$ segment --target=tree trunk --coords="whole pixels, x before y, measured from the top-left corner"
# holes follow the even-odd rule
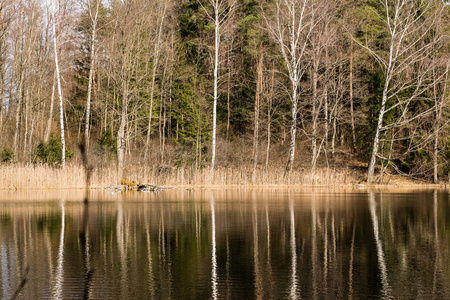
[[[59,96],[60,116],[61,143],[62,149],[61,166],[63,170],[65,167],[65,148],[64,127],[64,120],[63,101],[63,97],[61,87],[60,73],[59,69],[58,54],[57,41],[56,32],[56,28],[55,9],[56,11],[54,0],[52,0],[52,16],[53,34],[53,38],[55,61],[56,73],[58,92]]]
[[[378,155],[378,151],[379,147],[380,137],[383,121],[384,114],[385,112],[385,108],[387,101],[388,82],[386,82],[383,90],[382,99],[382,103],[380,109],[377,126],[373,145],[373,148],[369,165],[368,172],[368,177],[367,181],[368,183],[372,183],[373,182],[375,163],[376,165],[376,159]]]
[[[229,141],[230,121],[231,114],[230,111],[230,104],[231,84],[231,76],[230,59],[230,55],[231,49],[229,49],[228,51],[227,68],[228,66],[227,83],[227,118],[226,137],[226,141]]]
[[[17,90],[17,95],[18,101],[16,109],[15,124],[14,139],[13,144],[14,152],[17,156],[18,150],[18,141],[20,133],[20,124],[22,111],[23,101],[23,76],[21,70],[18,76],[19,76],[19,82]]]
[[[118,170],[118,178],[119,180],[123,179],[124,159],[125,137],[125,128],[127,121],[127,103],[128,93],[126,85],[126,83],[124,83],[122,102],[121,116],[120,123],[117,135],[117,148]]]
[[[155,43],[154,54],[154,58],[152,72],[152,78],[150,94],[149,118],[148,123],[146,141],[144,155],[144,159],[146,162],[147,158],[149,149],[151,130],[151,125],[153,109],[153,104],[156,72],[158,65],[160,54],[160,44],[165,15],[166,7],[164,3],[162,14],[161,17],[161,21],[159,25],[157,41]]]
[[[292,170],[295,154],[296,140],[297,118],[297,80],[295,79],[292,86],[292,104],[291,113],[292,121],[290,131],[291,139],[290,137],[289,153],[288,160],[284,176],[285,178],[289,179]]]
[[[49,109],[49,113],[45,130],[44,137],[44,143],[47,143],[49,139],[51,130],[51,126],[53,115],[54,103],[56,84],[56,71],[55,69],[54,76],[54,80],[52,86],[52,91],[50,105]]]
[[[313,93],[312,98],[312,124],[311,147],[311,171],[314,172],[316,168],[316,163],[318,154],[317,145],[317,121],[319,112],[318,103],[318,91],[317,87],[318,81],[318,76],[319,58],[316,52],[313,63],[312,74]]]
[[[28,142],[27,144],[28,138],[28,119],[30,112],[30,98],[29,85],[27,85],[27,88],[25,93],[25,97],[24,106],[25,106],[24,113],[24,122],[25,128],[23,138],[23,146],[22,153],[24,161],[26,160],[27,155],[27,148]]]
[[[352,139],[352,145],[354,152],[356,149],[356,137],[355,132],[354,115],[353,94],[353,39],[350,39],[350,63],[349,67],[350,71],[349,72],[349,89],[350,107],[351,119]]]
[[[4,98],[5,78],[5,59],[3,55],[3,51],[7,51],[3,49],[7,46],[4,46],[3,41],[0,40],[0,136],[2,136],[3,130],[3,124],[4,104]],[[1,13],[0,15],[0,22],[1,20]]]
[[[216,133],[217,111],[218,89],[218,85],[219,51],[220,35],[219,28],[220,30],[219,15],[219,6],[216,2],[215,13],[215,46],[214,51],[215,49],[214,58],[214,88],[213,111],[213,121],[212,144],[212,148],[211,169],[211,173],[214,174],[215,163],[216,153]]]
[[[258,64],[257,79],[257,83],[255,97],[255,103],[254,114],[255,112],[254,121],[254,130],[253,149],[252,153],[253,163],[253,173],[257,172],[256,171],[258,155],[258,147],[259,125],[259,116],[260,96],[262,88],[262,66],[263,62],[262,45],[262,41],[260,44],[260,55]]]
[[[88,150],[89,146],[90,119],[91,99],[93,81],[95,64],[95,45],[96,29],[97,25],[98,15],[100,0],[97,0],[95,15],[93,20],[92,29],[91,49],[91,53],[90,58],[91,58],[89,75],[88,84],[87,98],[86,109],[85,135],[85,143],[86,151]]]
[[[445,81],[444,86],[442,93],[442,99],[439,100],[439,104],[435,106],[435,114],[436,118],[435,123],[435,128],[433,151],[433,175],[434,183],[438,183],[438,165],[439,149],[439,145],[440,129],[443,110],[443,106],[445,102],[446,93],[447,81]]]
[[[267,139],[266,157],[265,166],[266,170],[268,169],[269,157],[270,150],[271,136],[271,123],[272,105],[273,101],[274,81],[274,63],[272,60],[272,69],[271,86],[270,93],[268,101],[268,110]]]

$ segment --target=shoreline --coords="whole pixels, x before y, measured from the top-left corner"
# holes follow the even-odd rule
[[[450,184],[415,183],[408,183],[406,184],[352,184],[330,185],[288,185],[284,184],[262,185],[195,185],[163,186],[168,190],[227,190],[231,189],[244,190],[260,189],[287,190],[316,189],[346,189],[359,190],[382,189],[402,188],[403,189],[450,189]],[[86,187],[31,187],[9,188],[1,187],[0,192],[3,191],[86,191]],[[89,191],[107,191],[112,189],[108,186],[96,186],[88,188]],[[136,190],[117,191],[117,192],[136,192]],[[153,193],[162,192],[160,191],[156,191]]]
[[[383,183],[367,184],[365,180],[366,173],[362,169],[357,170],[350,167],[330,168],[324,167],[312,172],[306,168],[298,167],[293,171],[288,179],[284,178],[284,168],[278,167],[267,169],[258,169],[254,173],[248,166],[234,167],[218,167],[212,177],[209,169],[195,169],[187,167],[172,168],[168,171],[162,172],[157,168],[150,166],[135,165],[127,167],[124,178],[119,178],[114,165],[95,168],[90,177],[90,184],[87,183],[84,166],[77,164],[70,164],[63,169],[41,165],[17,165],[0,165],[0,191],[29,190],[85,190],[87,185],[92,190],[100,190],[109,187],[124,187],[123,183],[127,183],[134,187],[140,184],[153,184],[174,189],[289,189],[322,188],[371,189],[414,188],[433,189],[450,187],[450,183],[443,181],[437,184],[423,180],[407,178],[400,175],[390,174],[385,174]]]

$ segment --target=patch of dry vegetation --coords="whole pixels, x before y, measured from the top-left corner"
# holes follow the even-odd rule
[[[274,186],[327,185],[332,186],[355,183],[357,179],[348,168],[339,170],[323,168],[319,169],[314,173],[303,169],[294,170],[289,179],[284,178],[284,168],[258,169],[254,174],[251,167],[220,167],[215,170],[213,178],[209,169],[195,169],[188,167],[181,167],[157,166],[151,167],[137,165],[133,166],[127,166],[125,174],[127,179],[140,183],[156,183],[162,185],[177,187],[194,186]],[[33,189],[37,188],[54,189],[85,188],[85,173],[82,164],[70,164],[64,169],[42,165],[26,165],[15,164],[0,166],[0,189]],[[107,167],[95,168],[92,173],[90,185],[94,188],[103,187],[120,183],[121,179],[117,175],[116,167],[112,165]]]

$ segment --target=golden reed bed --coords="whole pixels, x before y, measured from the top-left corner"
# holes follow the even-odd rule
[[[272,168],[268,170],[258,169],[254,174],[251,168],[242,167],[238,168],[217,168],[213,176],[208,168],[202,170],[185,167],[150,167],[137,165],[135,166],[126,166],[124,178],[140,183],[155,183],[161,185],[176,187],[195,186],[254,186],[315,185],[340,185],[353,183],[357,181],[349,170],[318,169],[313,173],[308,170],[294,170],[289,179],[284,178],[284,168]],[[34,189],[38,188],[51,189],[60,189],[85,188],[85,172],[83,166],[78,164],[70,164],[64,169],[42,165],[25,164],[27,165],[16,164],[0,166],[0,189]],[[116,169],[114,165],[106,167],[94,168],[91,178],[91,186],[96,188],[119,184],[122,178],[118,178]]]

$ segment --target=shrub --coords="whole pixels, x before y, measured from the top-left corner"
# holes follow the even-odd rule
[[[1,163],[5,164],[12,163],[14,160],[14,154],[9,148],[5,147],[3,147],[2,152],[1,150],[0,157]]]
[[[98,144],[103,152],[107,152],[114,153],[117,151],[117,139],[114,138],[111,130],[107,130],[103,132],[101,136],[98,140]]]
[[[60,141],[51,136],[49,141],[46,143],[42,142],[37,146],[36,151],[37,160],[42,163],[46,163],[52,166],[60,164],[61,160],[62,152],[62,146]],[[65,151],[65,155],[66,161],[73,157],[74,153],[66,147]]]

